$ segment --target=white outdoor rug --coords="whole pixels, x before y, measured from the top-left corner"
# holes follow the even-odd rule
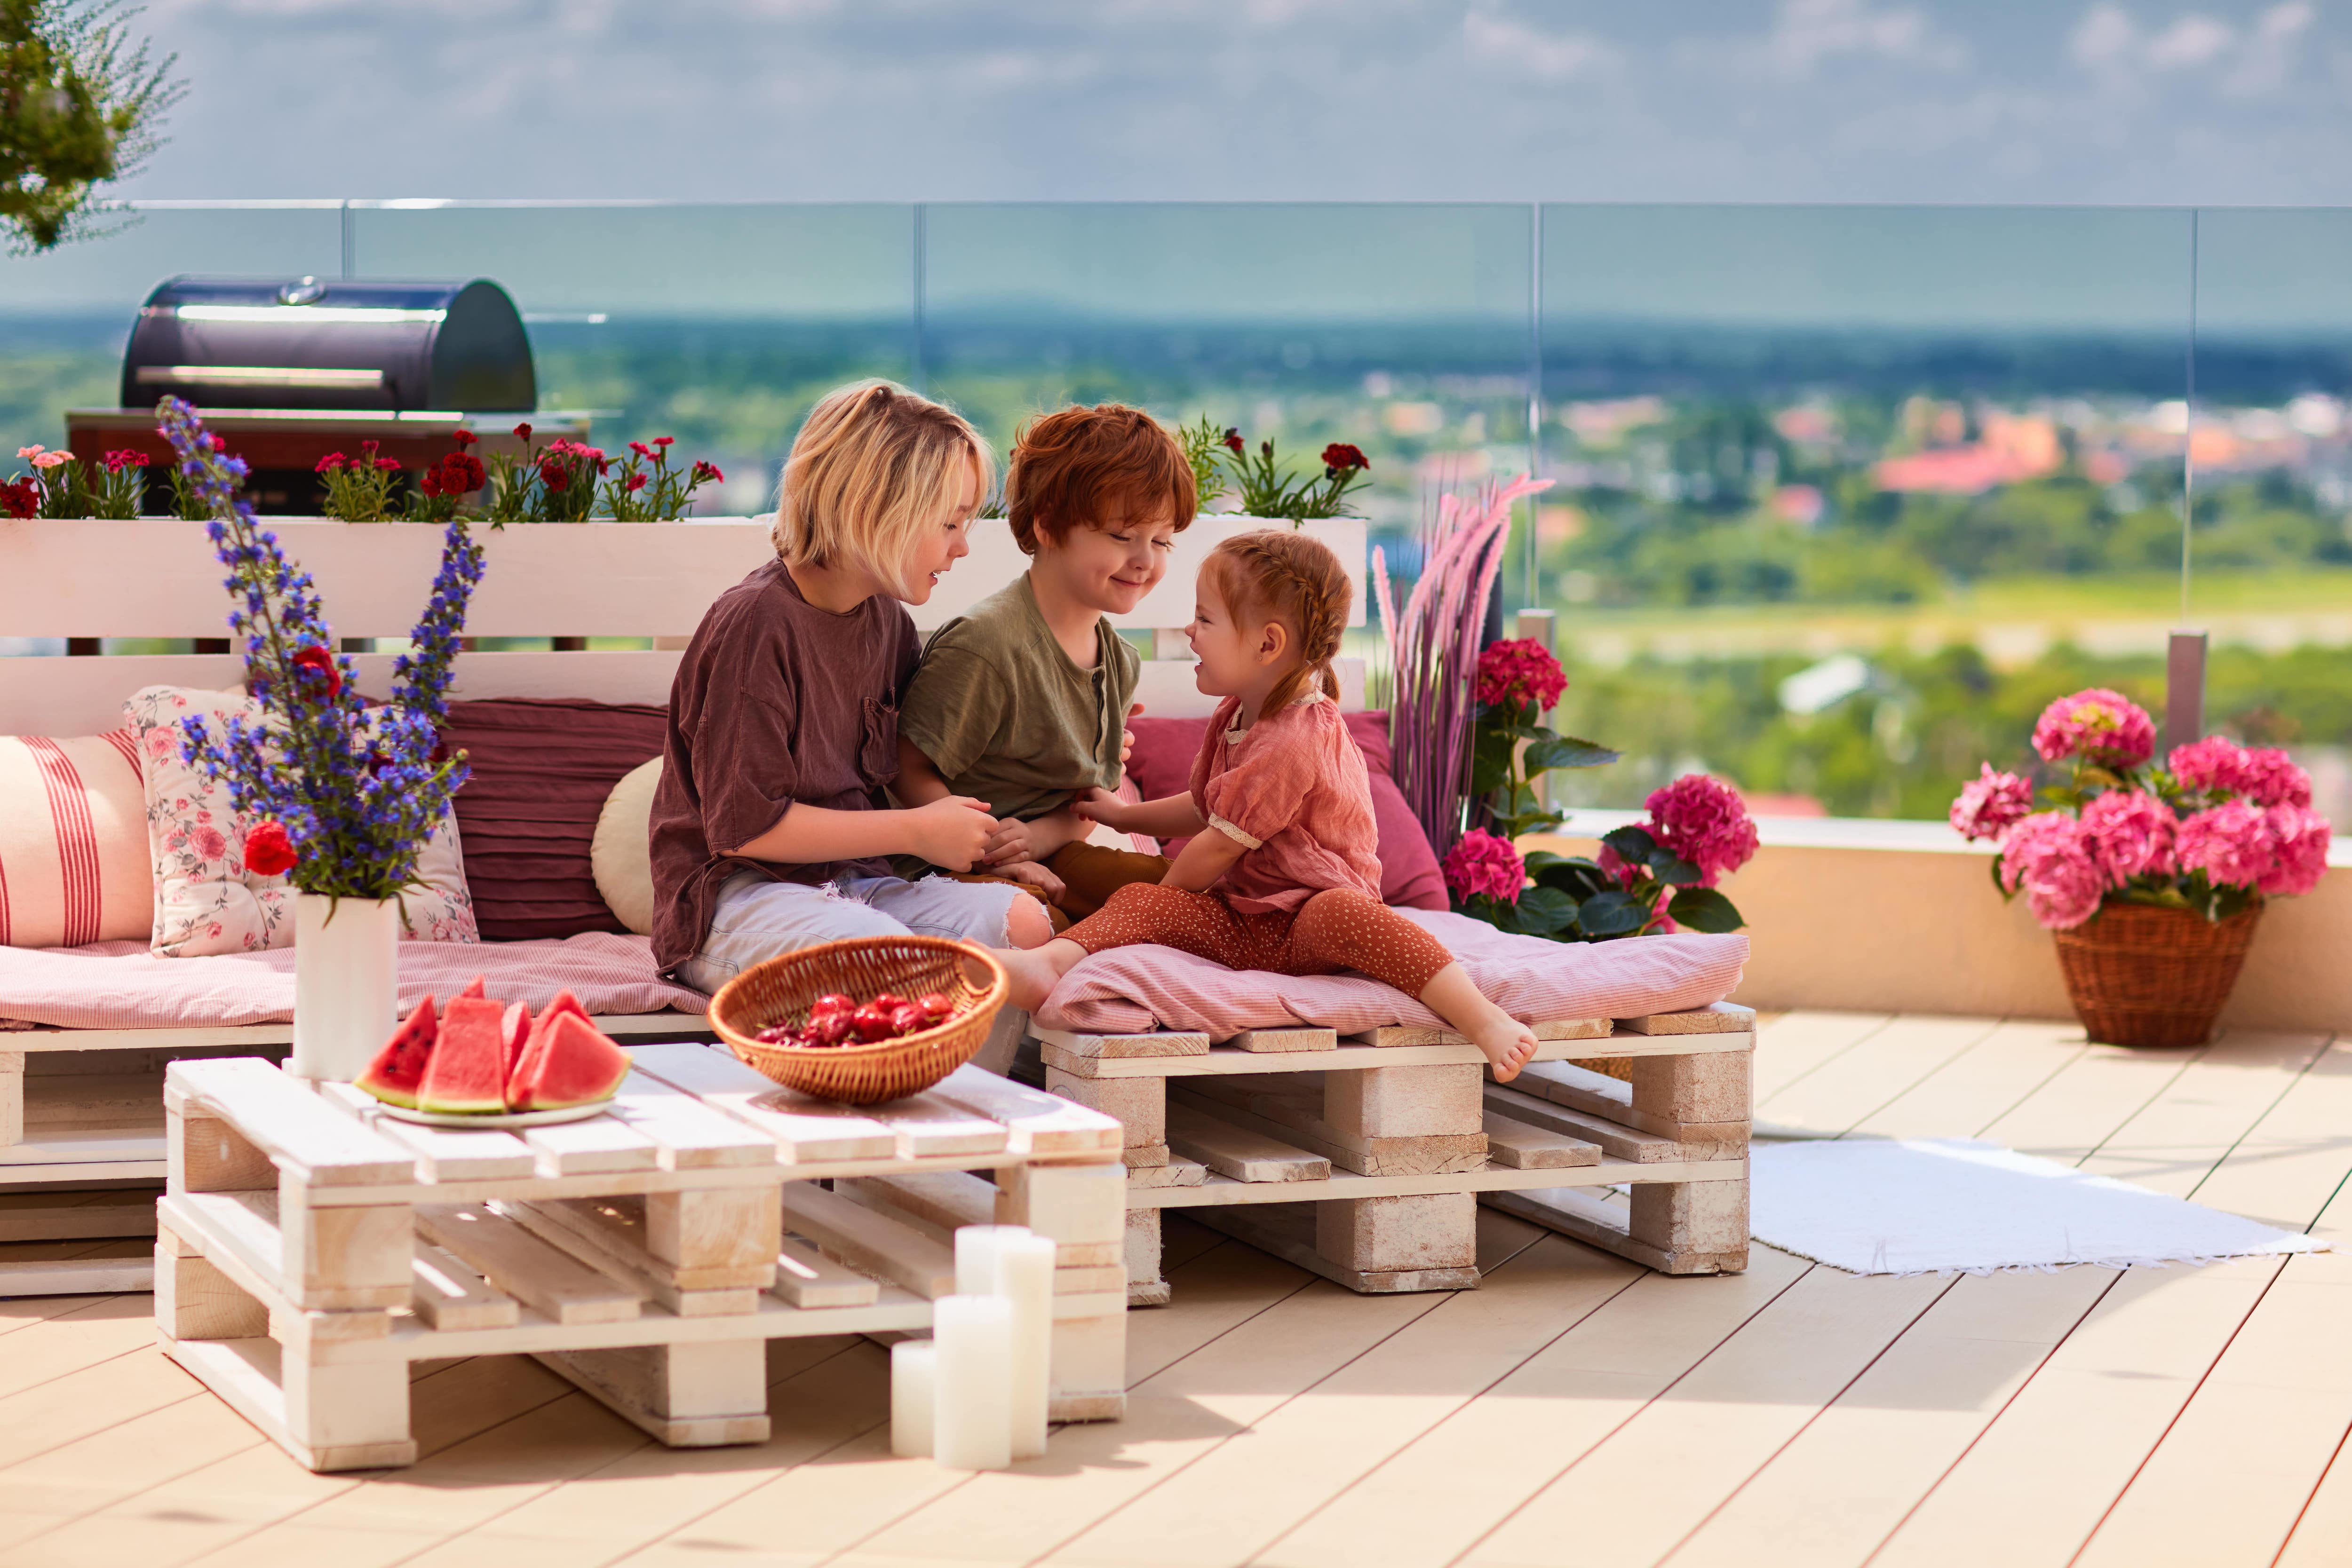
[[[1757,1143],[1752,1151],[1751,1229],[1757,1240],[1859,1275],[2057,1268],[2073,1264],[2142,1265],[2325,1250],[2326,1242],[1990,1144],[1969,1140],[1854,1140]]]

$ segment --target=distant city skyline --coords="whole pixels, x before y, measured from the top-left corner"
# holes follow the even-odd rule
[[[191,91],[166,128],[171,141],[126,193],[145,197],[672,195],[708,200],[1601,200],[2291,204],[2352,204],[2352,17],[2308,0],[1691,0],[1669,7],[1500,0],[1435,5],[1399,0],[1003,0],[947,5],[893,0],[153,0],[137,24],[180,58]]]

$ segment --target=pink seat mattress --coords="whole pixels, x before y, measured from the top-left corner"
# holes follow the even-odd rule
[[[194,957],[154,957],[142,941],[115,941],[68,948],[0,948],[0,1018],[41,1025],[94,1029],[158,1029],[286,1022],[293,1017],[295,953],[291,946],[260,953]],[[478,973],[491,997],[541,1008],[568,988],[593,1015],[638,1014],[675,1009],[699,1014],[707,1003],[702,994],[659,979],[647,938],[626,935],[588,934],[558,940],[473,944],[404,941],[399,944],[399,1007],[407,1011],[428,992],[446,1000]]]
[[[1202,1031],[1219,1040],[1247,1029],[1319,1026],[1346,1034],[1393,1023],[1437,1026],[1441,1021],[1416,999],[1359,974],[1292,977],[1255,971],[1235,971],[1166,946],[1138,946],[1094,954],[1071,969],[1037,1013],[1045,1027],[1110,1033],[1167,1029]],[[1749,947],[1745,936],[1683,934],[1591,944],[1565,944],[1503,933],[1475,919],[1446,913],[1402,908],[1397,912],[1430,931],[1462,961],[1479,988],[1514,1017],[1531,1021],[1583,1018],[1628,1018],[1704,1007],[1727,998],[1738,984]]]

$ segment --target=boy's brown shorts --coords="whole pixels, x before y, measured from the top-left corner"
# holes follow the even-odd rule
[[[962,883],[1012,883],[1046,904],[1056,933],[1097,912],[1119,887],[1137,882],[1160,883],[1172,862],[1166,857],[1110,849],[1081,841],[1066,846],[1043,863],[1065,883],[1065,892],[1058,900],[1050,899],[1035,885],[989,873],[943,873]]]

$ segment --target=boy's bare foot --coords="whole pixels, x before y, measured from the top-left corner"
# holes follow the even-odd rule
[[[991,949],[992,955],[1006,970],[1010,982],[1009,1006],[1034,1013],[1067,971],[1085,956],[1085,950],[1068,940],[1055,939],[1038,947],[1028,949]]]

